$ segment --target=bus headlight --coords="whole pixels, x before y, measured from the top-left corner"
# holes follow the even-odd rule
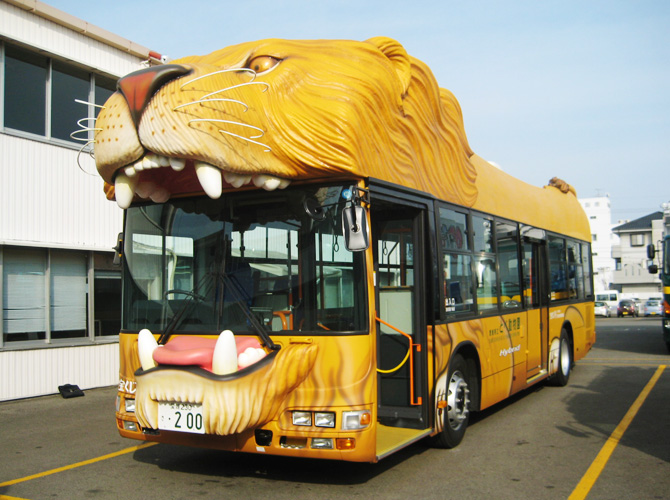
[[[335,427],[335,412],[316,412],[315,414],[314,425],[318,427],[322,427],[333,428]]]
[[[292,411],[292,421],[293,425],[300,426],[312,426],[312,413],[305,411]]]
[[[334,447],[332,438],[311,438],[311,449],[333,449]]]
[[[371,414],[369,410],[359,410],[355,411],[347,411],[343,412],[342,417],[342,430],[359,430],[368,427],[371,421]]]
[[[123,426],[124,430],[126,430],[136,432],[138,431],[138,426],[136,422],[128,421],[123,420]]]
[[[125,399],[125,411],[128,412],[135,412],[135,399]]]

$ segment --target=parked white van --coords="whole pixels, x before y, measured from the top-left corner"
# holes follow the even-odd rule
[[[615,290],[606,290],[604,291],[597,291],[595,295],[595,301],[605,302],[608,306],[610,312],[610,316],[616,315],[619,301],[620,300],[619,291]]]

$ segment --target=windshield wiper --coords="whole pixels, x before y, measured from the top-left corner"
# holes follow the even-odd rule
[[[225,286],[227,286],[231,293],[235,302],[240,308],[251,325],[264,342],[265,346],[274,351],[280,349],[280,347],[272,341],[265,327],[252,312],[246,304],[244,297],[244,293],[239,284],[232,278],[226,274],[221,273],[219,276]]]
[[[190,306],[194,306],[200,301],[204,299],[205,297],[194,292],[195,289],[191,291],[174,289],[175,290],[167,290],[164,294],[164,300],[167,300],[167,296],[170,294],[182,294],[188,297],[183,305],[171,319],[165,328],[158,340],[159,345],[165,344],[173,332],[179,324],[187,311],[189,311]]]
[[[235,302],[240,308],[250,324],[262,339],[264,344],[271,350],[279,350],[281,347],[274,343],[270,337],[265,327],[250,310],[246,305],[243,292],[239,284],[232,278],[226,274],[209,272],[204,277],[210,277],[215,276],[231,293]],[[165,328],[158,340],[158,344],[165,344],[169,338],[191,307],[203,300],[205,296],[195,293],[195,287],[192,291],[182,290],[167,290],[164,295],[175,294],[182,294],[188,297],[182,306],[171,319]],[[211,281],[208,289],[211,289],[212,283],[216,280]]]

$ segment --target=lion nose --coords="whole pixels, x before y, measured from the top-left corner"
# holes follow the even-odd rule
[[[141,116],[149,101],[158,90],[162,86],[168,82],[190,73],[191,69],[175,64],[151,67],[133,72],[121,78],[117,83],[117,88],[124,96],[128,104],[132,118],[137,128],[138,127]]]

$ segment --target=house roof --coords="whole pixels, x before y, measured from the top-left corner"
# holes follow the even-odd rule
[[[611,230],[616,233],[625,231],[648,230],[652,229],[652,221],[657,220],[663,219],[663,212],[658,211],[653,213],[615,227]]]
[[[38,0],[3,0],[10,4],[72,30],[99,41],[140,58],[151,58],[161,61],[162,55],[156,52],[80,19]]]

